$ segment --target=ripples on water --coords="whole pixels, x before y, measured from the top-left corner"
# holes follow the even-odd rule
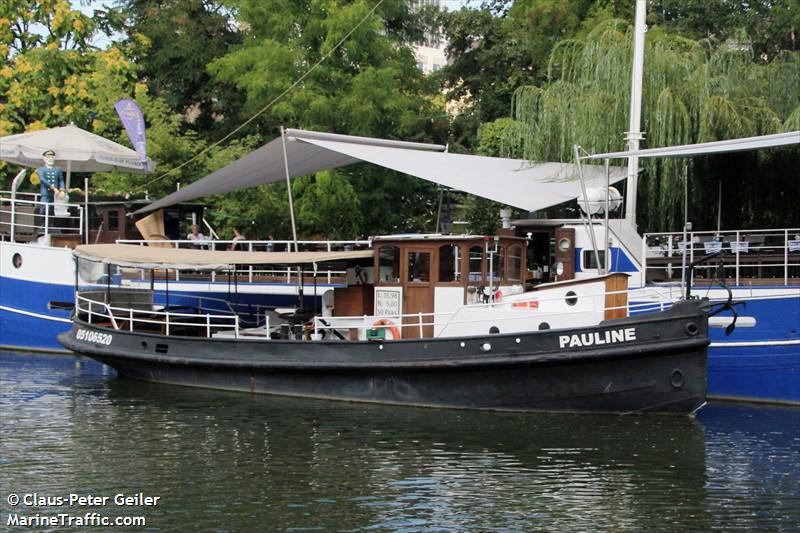
[[[8,513],[6,494],[34,492],[45,495],[139,493],[162,497],[158,507],[145,509],[149,531],[182,531],[189,524],[202,531],[550,531],[667,530],[674,531],[731,530],[800,531],[800,410],[712,404],[696,418],[651,416],[631,417],[499,413],[378,406],[259,396],[156,385],[120,379],[100,364],[73,357],[0,354],[0,454],[3,527]],[[109,515],[113,508],[94,509]]]

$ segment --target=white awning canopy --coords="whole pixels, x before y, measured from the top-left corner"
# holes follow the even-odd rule
[[[330,252],[258,252],[236,251],[212,251],[197,249],[162,248],[125,244],[95,244],[77,246],[72,254],[80,259],[132,268],[215,270],[229,269],[236,265],[287,265],[312,264],[359,259],[372,258],[375,250],[365,250]]]
[[[288,129],[286,148],[290,176],[295,177],[360,162],[368,162],[452,188],[530,211],[535,211],[577,198],[582,193],[576,165],[564,163],[535,164],[522,160],[447,153],[442,145],[415,143]],[[206,196],[283,180],[285,175],[282,140],[277,138],[233,163],[136,212],[141,213]],[[583,172],[588,187],[606,185],[605,168],[601,166],[583,165]],[[625,178],[627,169],[613,166],[610,170],[610,182],[614,183]]]
[[[645,157],[690,157],[730,152],[754,150],[796,144],[800,143],[800,131],[736,139],[732,139],[703,143],[638,150],[597,154],[583,157],[580,159],[593,160],[628,158],[632,156]]]

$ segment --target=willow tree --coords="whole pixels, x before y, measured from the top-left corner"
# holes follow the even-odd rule
[[[720,43],[709,40],[694,40],[669,34],[656,27],[649,30],[646,38],[642,125],[645,135],[644,148],[709,141],[795,130],[800,122],[800,53],[784,51],[769,61],[755,55],[746,34]],[[528,160],[571,160],[574,143],[593,153],[625,149],[624,133],[628,127],[633,28],[621,20],[607,20],[599,24],[582,39],[563,40],[554,47],[548,66],[548,82],[540,87],[521,87],[515,95],[514,111],[524,133],[516,139]],[[651,231],[680,229],[683,219],[684,177],[688,176],[690,191],[690,219],[707,226],[716,221],[719,180],[725,185],[724,204],[738,206],[737,224],[797,223],[796,200],[798,193],[797,169],[800,165],[800,151],[791,148],[788,153],[703,158],[698,160],[668,159],[644,161],[639,183],[640,228]],[[769,174],[770,194],[759,193],[759,174]]]

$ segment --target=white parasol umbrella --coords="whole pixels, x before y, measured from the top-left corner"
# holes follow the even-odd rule
[[[136,151],[70,124],[66,126],[0,137],[0,160],[35,168],[43,164],[43,153],[47,150],[54,150],[56,164],[66,168],[65,186],[69,191],[71,172],[100,172],[114,170],[136,173],[147,173],[155,170],[155,163],[148,158],[145,162]],[[86,229],[85,239],[88,239],[88,180],[84,180],[85,193]],[[14,219],[13,202],[20,179],[15,179],[12,188],[12,228]]]
[[[40,167],[43,163],[43,152],[49,149],[54,151],[56,164],[66,169],[66,186],[69,187],[71,171],[82,172],[98,172],[114,170],[137,173],[145,173],[154,171],[155,164],[152,160],[142,161],[140,155],[134,150],[72,125],[0,137],[0,160],[30,167]]]

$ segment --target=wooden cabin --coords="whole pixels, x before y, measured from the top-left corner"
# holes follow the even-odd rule
[[[487,301],[496,291],[523,292],[526,239],[510,235],[491,237],[467,235],[410,235],[379,237],[374,238],[375,257],[372,268],[350,270],[348,287],[335,290],[335,316],[371,315],[393,317],[403,314],[450,313],[465,304]],[[404,338],[420,338],[420,329],[411,326],[420,325],[420,317],[404,317]],[[422,326],[422,337],[433,336],[433,325]],[[422,317],[422,323],[431,322],[431,317]]]

